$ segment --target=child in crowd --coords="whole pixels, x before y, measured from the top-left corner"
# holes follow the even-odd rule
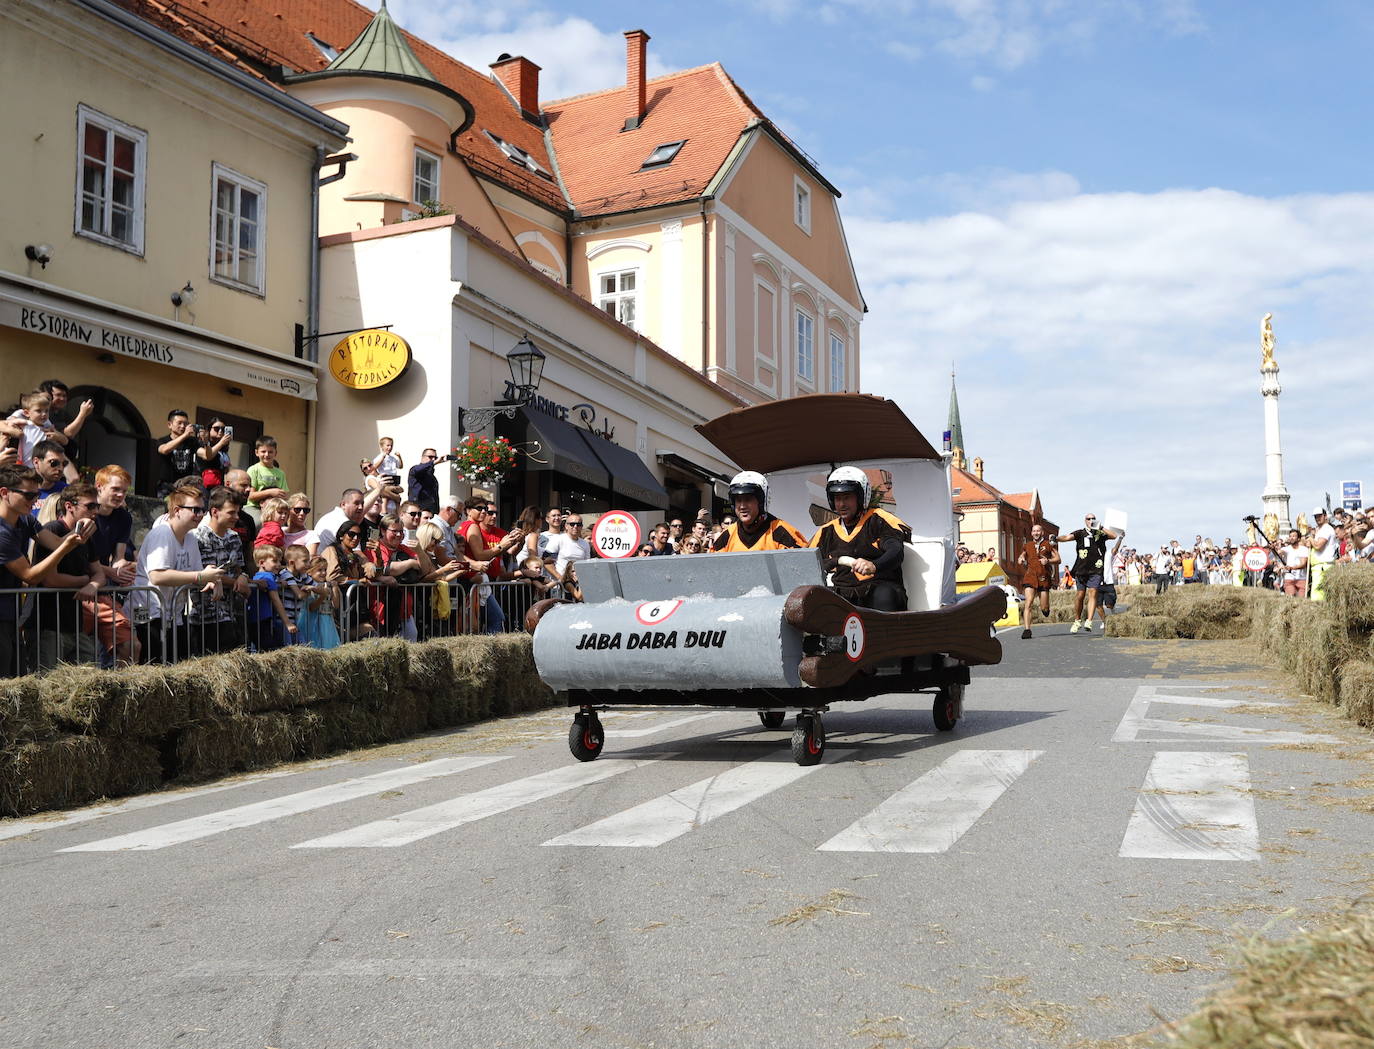
[[[275,438],[263,434],[255,443],[255,453],[258,461],[252,464],[247,471],[250,482],[249,500],[245,508],[254,519],[260,522],[265,520],[263,503],[271,499],[285,499],[289,494],[286,475],[276,463],[277,445]]]
[[[270,498],[261,505],[261,525],[254,540],[254,546],[271,546],[281,550],[286,548],[285,533],[284,527],[288,516],[288,508],[286,500],[282,498]]]
[[[311,618],[306,630],[307,643],[313,647],[327,649],[337,647],[341,642],[334,616],[338,587],[325,582],[329,565],[323,557],[317,556],[307,562],[308,577],[314,583],[316,595],[307,610]]]
[[[274,546],[257,546],[254,550],[254,559],[258,569],[252,578],[253,588],[247,602],[248,638],[250,650],[259,652],[275,650],[284,646],[289,636],[293,642],[299,630],[288,616],[281,599],[278,575],[282,567],[282,550]]]
[[[328,588],[322,581],[324,576],[313,576],[310,570],[311,560],[308,549],[301,544],[286,547],[286,566],[279,578],[284,607],[298,627],[297,643],[324,649],[336,647],[340,642],[329,611]]]
[[[534,556],[529,556],[521,562],[519,570],[514,573],[514,578],[526,580],[536,592],[536,598],[541,600],[549,595],[550,591],[559,585],[558,581],[550,571],[541,558]]]
[[[65,447],[69,439],[54,428],[49,419],[51,400],[48,394],[41,391],[34,391],[23,395],[20,402],[22,406],[9,417],[9,421],[21,425],[24,433],[18,440],[18,465],[32,466],[33,447],[45,440],[54,440]]]
[[[378,474],[382,476],[388,485],[399,485],[403,466],[402,458],[394,452],[394,439],[384,436],[379,439],[380,454],[372,459],[372,464]]]

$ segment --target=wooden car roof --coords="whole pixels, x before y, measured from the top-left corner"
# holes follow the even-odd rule
[[[809,465],[880,459],[942,459],[939,454],[894,401],[869,394],[812,394],[737,409],[695,428],[741,468],[766,473]]]

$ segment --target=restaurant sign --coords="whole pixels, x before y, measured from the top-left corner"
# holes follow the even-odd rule
[[[55,306],[43,294],[0,286],[0,325],[152,364],[212,375],[236,383],[312,399],[316,396],[313,372],[292,362],[270,360],[269,355],[221,345],[114,313],[106,308],[81,304]]]
[[[409,345],[402,337],[384,329],[367,329],[350,334],[336,345],[329,355],[328,364],[330,372],[339,383],[353,390],[369,390],[381,388],[401,378],[409,368],[412,359]]]

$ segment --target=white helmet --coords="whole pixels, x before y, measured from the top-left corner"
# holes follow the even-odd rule
[[[738,474],[731,480],[728,493],[732,504],[737,497],[747,495],[754,495],[758,502],[760,514],[766,510],[768,490],[768,481],[763,474],[751,471],[745,471]]]
[[[870,501],[871,487],[866,472],[856,467],[844,466],[836,469],[828,476],[826,487],[827,499],[831,509],[834,510],[834,495],[843,492],[854,492],[860,495],[859,511],[867,510]]]

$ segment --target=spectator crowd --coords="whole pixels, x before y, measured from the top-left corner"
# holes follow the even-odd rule
[[[133,478],[123,466],[78,463],[77,439],[94,406],[89,400],[72,409],[65,383],[49,379],[0,421],[0,677],[81,661],[111,667],[233,650],[268,651],[296,643],[325,649],[370,636],[428,637],[521,628],[528,607],[547,596],[580,600],[575,563],[591,556],[588,520],[570,507],[526,507],[511,525],[501,524],[496,504],[481,496],[440,499],[436,468],[450,458],[426,447],[408,470],[391,437],[381,438],[376,455],[360,457],[358,483],[342,490],[335,505],[318,509],[282,470],[274,437],[258,436],[249,468],[235,468],[228,454],[234,427],[219,418],[198,425],[180,408],[167,414],[167,433],[156,440],[160,472],[156,490],[166,509],[137,544],[128,499]],[[1110,552],[1114,580],[1129,585],[1233,584],[1272,587],[1297,596],[1320,596],[1320,577],[1332,563],[1374,560],[1373,511],[1320,510],[1279,541],[1259,540],[1269,554],[1263,570],[1246,568],[1243,547],[1198,536],[1187,546],[1175,541],[1148,552],[1117,544]],[[635,553],[642,557],[692,555],[711,551],[736,519],[701,510],[688,526],[678,515],[655,525]],[[997,560],[995,551],[975,553],[960,544],[959,563]],[[1061,586],[1073,586],[1066,563]]]

